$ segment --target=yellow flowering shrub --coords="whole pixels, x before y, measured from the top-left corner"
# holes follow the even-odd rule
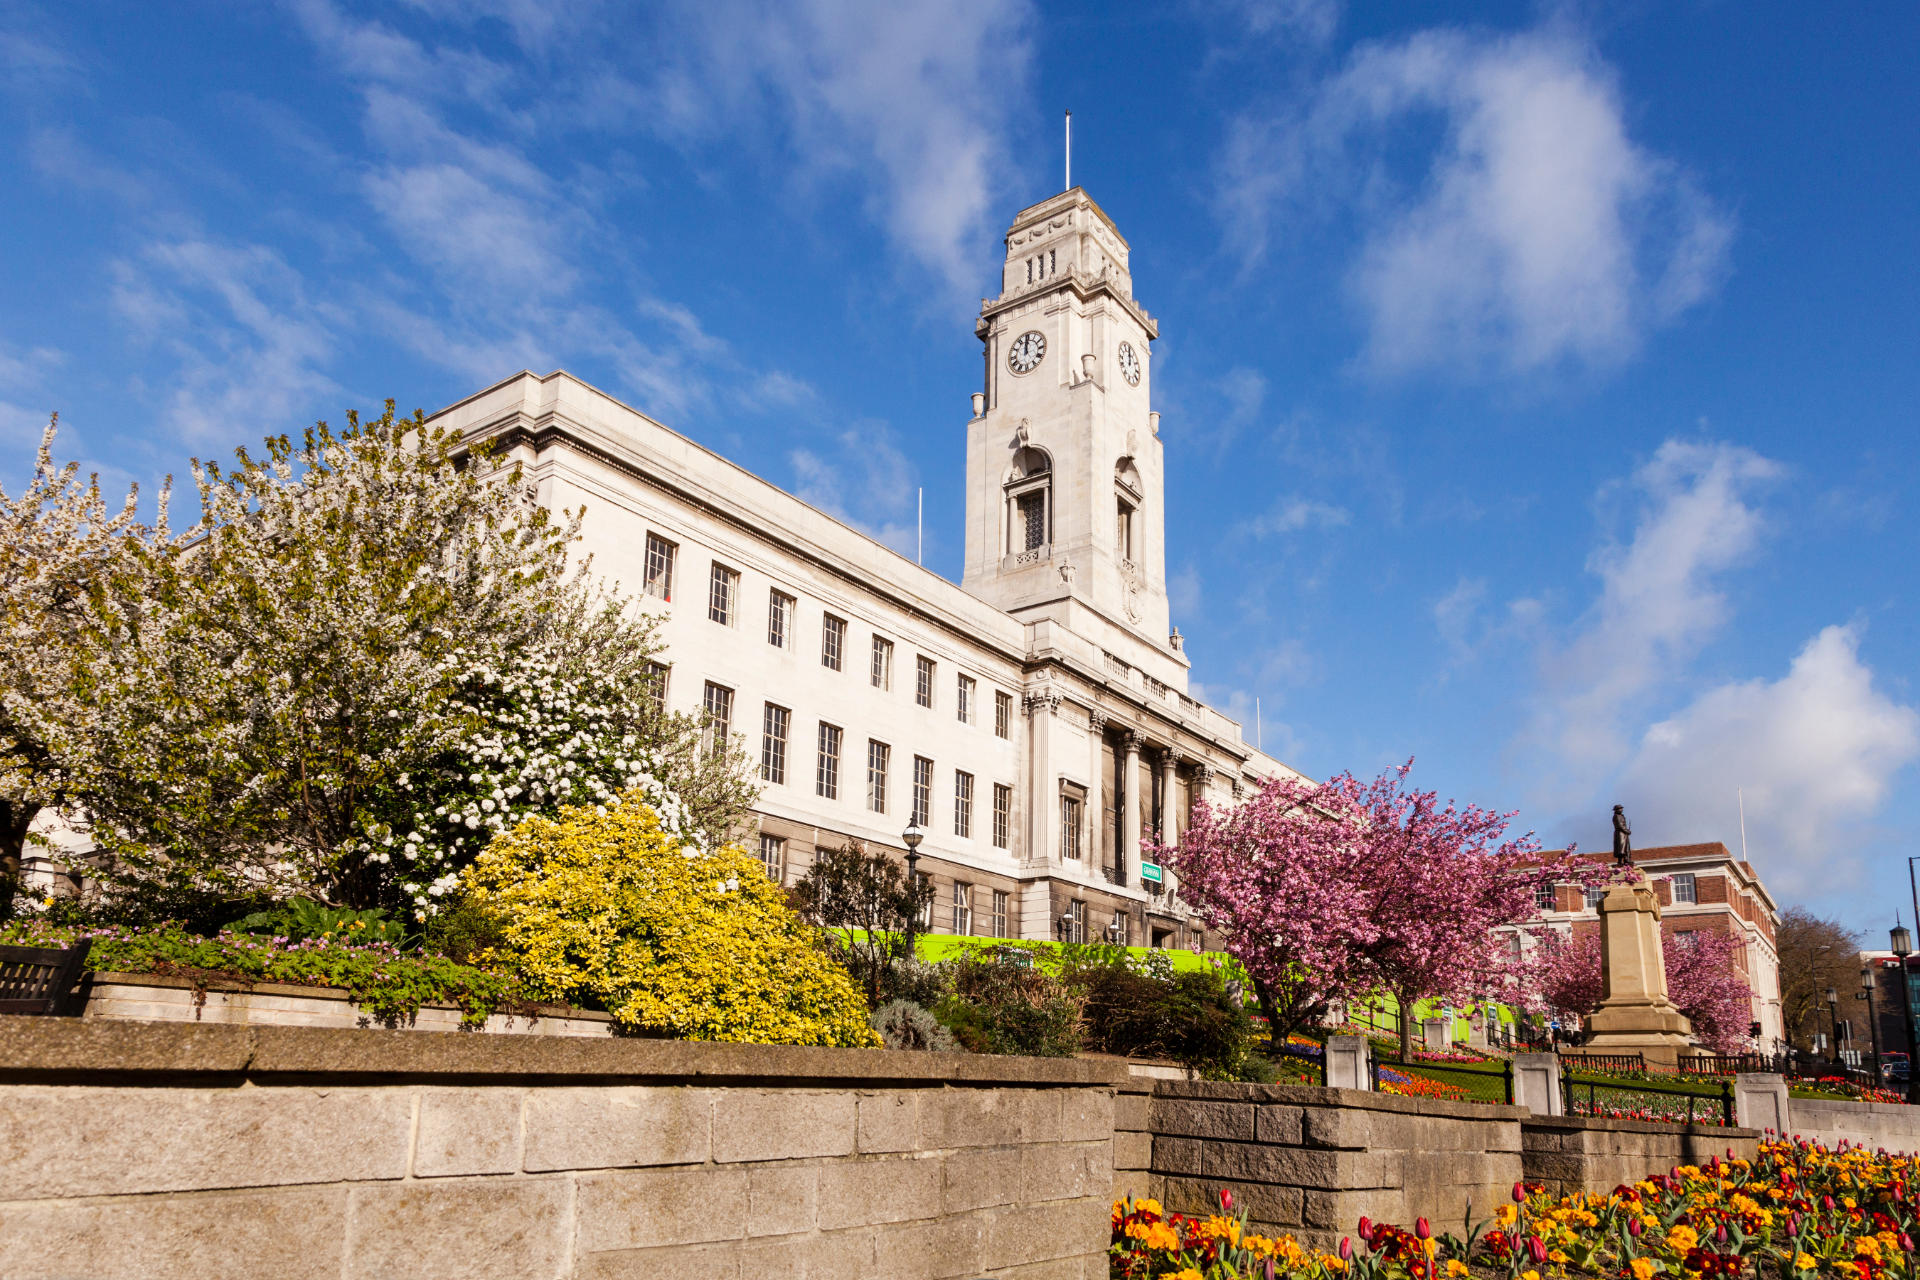
[[[734,845],[707,851],[662,828],[659,816],[636,794],[607,807],[564,808],[557,819],[533,817],[497,835],[461,878],[464,895],[496,921],[502,939],[489,958],[516,966],[533,998],[603,1007],[628,1032],[701,1040],[812,1045],[879,1046],[863,997],[766,875],[758,859]]]

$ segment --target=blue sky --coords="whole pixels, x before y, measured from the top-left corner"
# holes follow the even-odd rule
[[[1010,214],[1060,187],[1060,109],[1075,110],[1075,174],[1131,239],[1136,293],[1163,325],[1154,365],[1169,472],[1168,561],[1176,610],[1204,694],[1248,718],[1258,697],[1266,746],[1309,773],[1374,772],[1405,757],[1441,792],[1513,809],[1549,839],[1603,844],[1607,806],[1626,802],[1642,844],[1739,839],[1736,788],[1744,788],[1749,851],[1777,895],[1879,932],[1906,897],[1904,856],[1920,850],[1916,398],[1920,10],[1903,4],[1356,5],[1307,0],[1057,5],[1019,0],[551,5],[536,0],[0,5],[0,107],[14,195],[0,211],[0,481],[18,484],[47,411],[62,412],[63,445],[120,485],[387,397],[432,410],[521,368],[565,368],[897,545],[911,542],[915,488],[926,487],[928,563],[959,577],[964,426],[980,367],[972,320],[995,281]]]

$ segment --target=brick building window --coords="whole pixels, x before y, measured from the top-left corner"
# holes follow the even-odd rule
[[[1556,909],[1556,886],[1551,883],[1542,883],[1535,886],[1534,893],[1536,908],[1542,912],[1552,911]]]
[[[1674,904],[1697,904],[1698,900],[1696,877],[1694,873],[1675,873],[1671,878],[1671,894]]]
[[[837,800],[842,738],[842,729],[822,721],[819,726],[816,778],[816,792],[820,797]]]
[[[1585,905],[1587,910],[1597,910],[1607,891],[1604,886],[1592,886],[1585,889]]]
[[[993,846],[1004,850],[1010,848],[1010,817],[1012,790],[1008,785],[995,784],[993,790]]]
[[[647,533],[643,574],[643,593],[671,603],[674,570],[677,548],[675,544],[653,533]]]

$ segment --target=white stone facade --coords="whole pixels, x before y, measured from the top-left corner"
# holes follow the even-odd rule
[[[1078,187],[1021,213],[1008,235],[1003,295],[984,301],[979,326],[988,371],[967,429],[968,530],[964,586],[952,583],[567,374],[519,374],[435,414],[434,420],[502,445],[550,507],[587,507],[583,541],[597,571],[661,616],[670,707],[699,713],[715,695],[730,701],[730,726],[758,759],[772,754],[767,733],[784,723],[784,770],[771,768],[756,809],[790,883],[818,849],[857,840],[897,850],[915,808],[916,777],[930,780],[921,867],[935,882],[934,931],[1031,938],[1124,938],[1135,945],[1212,946],[1168,883],[1143,882],[1139,846],[1157,830],[1182,831],[1196,798],[1228,799],[1289,768],[1246,744],[1237,723],[1188,696],[1187,663],[1170,623],[1165,587],[1163,472],[1157,414],[1149,410],[1151,320],[1132,299],[1126,242]],[[822,740],[838,731],[837,786],[825,785]],[[884,747],[884,799],[869,794],[870,751]],[[887,679],[874,673],[875,644],[890,646]],[[671,548],[671,589],[658,580],[665,549]],[[996,825],[996,789],[1005,788],[1005,822]]]

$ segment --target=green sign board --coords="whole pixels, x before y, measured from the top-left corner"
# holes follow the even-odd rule
[[[1142,862],[1140,868],[1141,880],[1156,884],[1162,883],[1163,879],[1162,868],[1157,864],[1149,862]]]

